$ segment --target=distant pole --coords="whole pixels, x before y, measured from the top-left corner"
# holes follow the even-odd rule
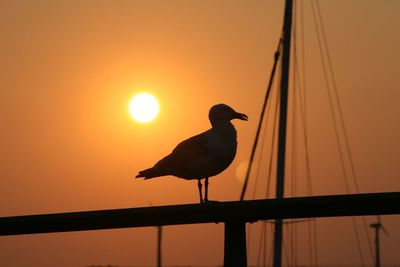
[[[375,229],[375,267],[380,267],[380,242],[379,240],[380,230],[382,226],[382,224],[378,222],[379,223],[370,224],[370,228],[371,227]]]
[[[280,109],[278,151],[277,171],[276,192],[276,198],[281,200],[284,196],[284,185],[285,167],[286,145],[287,114],[288,98],[289,73],[290,63],[291,34],[292,14],[293,0],[286,0],[284,16],[283,31],[282,55],[280,93]],[[281,267],[282,253],[282,240],[283,234],[282,219],[275,220],[274,239],[274,246],[273,267]]]
[[[157,267],[162,267],[162,250],[161,246],[162,240],[162,226],[157,226]]]

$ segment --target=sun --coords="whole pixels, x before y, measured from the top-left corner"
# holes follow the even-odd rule
[[[138,94],[133,96],[130,101],[129,104],[129,112],[132,118],[141,123],[146,123],[150,122],[156,118],[158,114],[159,110],[159,105],[157,99],[152,95],[148,93],[140,93]]]

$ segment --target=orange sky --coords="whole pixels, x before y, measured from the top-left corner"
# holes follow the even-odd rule
[[[118,208],[191,203],[198,202],[196,182],[167,177],[146,181],[132,179],[138,171],[151,165],[172,150],[179,141],[209,128],[208,109],[214,104],[223,102],[248,115],[250,122],[235,121],[239,144],[236,159],[227,171],[210,180],[210,198],[225,201],[238,200],[242,184],[234,174],[238,164],[248,159],[282,22],[283,1],[204,1],[152,0],[148,1],[0,1],[0,183],[0,216]],[[361,192],[399,191],[400,155],[399,99],[400,21],[398,14],[400,1],[325,0],[320,2],[344,115]],[[0,237],[0,266],[83,266],[91,264],[155,265],[155,228],[133,229],[9,237]],[[304,1],[306,44],[308,132],[314,195],[346,193],[335,142],[309,1]],[[223,225],[205,225],[167,227],[165,231],[164,258],[166,264],[218,265],[223,261]],[[360,263],[350,218],[318,220],[319,264]],[[138,124],[129,117],[127,106],[131,96],[142,89],[152,93],[160,100],[160,116],[151,124]],[[382,219],[391,236],[382,238],[382,261],[388,264],[399,264],[400,216],[387,216]],[[307,242],[301,239],[299,250],[300,263],[308,264]],[[305,179],[299,175],[297,195],[306,195]],[[364,244],[363,251],[366,262],[371,262],[368,246]],[[257,252],[251,250],[248,263],[256,263]],[[251,180],[248,197],[252,195],[255,182]],[[254,247],[258,245],[257,237],[252,237]],[[258,189],[256,197],[260,199],[262,190]],[[306,231],[306,226],[299,226],[299,231]],[[298,164],[305,163],[301,155]],[[260,182],[260,188],[265,186],[265,180]],[[367,218],[369,224],[376,218]]]

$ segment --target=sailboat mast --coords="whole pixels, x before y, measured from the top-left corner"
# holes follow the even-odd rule
[[[286,0],[285,6],[282,42],[282,61],[281,70],[280,93],[280,107],[278,151],[277,171],[276,190],[276,198],[280,199],[284,197],[284,186],[285,166],[286,144],[287,117],[288,95],[289,74],[290,60],[291,36],[292,13],[293,0]],[[275,220],[274,239],[274,248],[273,267],[281,267],[282,251],[283,222],[282,219]]]

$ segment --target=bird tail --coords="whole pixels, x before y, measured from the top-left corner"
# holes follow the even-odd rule
[[[141,178],[148,179],[156,177],[161,176],[161,175],[158,170],[153,167],[151,168],[150,168],[140,171],[139,172],[137,176],[134,178]]]

